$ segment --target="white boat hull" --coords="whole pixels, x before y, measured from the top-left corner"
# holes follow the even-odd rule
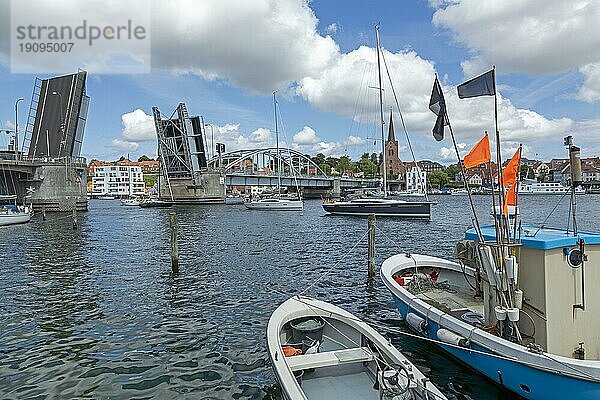
[[[9,213],[2,213],[0,210],[0,226],[5,226],[25,223],[29,222],[31,218],[31,214],[29,212]]]
[[[325,399],[330,400],[379,399],[379,389],[374,387],[374,379],[381,371],[379,367],[385,365],[404,366],[412,375],[411,382],[406,394],[412,394],[411,399],[447,399],[444,395],[386,339],[371,327],[350,313],[330,304],[302,296],[295,296],[281,304],[273,313],[267,326],[267,345],[274,372],[281,386],[285,398],[289,400],[302,400]],[[290,324],[305,317],[316,317],[325,322],[318,352],[285,357],[281,347],[288,344],[290,339]],[[303,375],[302,383],[293,373]],[[370,374],[373,379],[363,379]],[[349,374],[344,380],[345,372]]]
[[[266,211],[270,210],[281,211],[303,211],[303,201],[299,200],[291,200],[274,199],[267,201],[263,200],[248,202],[244,203],[246,208],[252,210],[259,210]]]
[[[395,274],[431,267],[440,271],[440,280],[444,273],[448,276],[456,275],[456,282],[463,278],[460,264],[434,257],[413,254],[408,257],[404,254],[398,254],[385,260],[380,271],[383,282],[392,293],[399,311],[403,318],[407,319],[409,313],[427,322],[427,328],[417,333],[436,341],[439,346],[461,361],[483,374],[492,380],[525,398],[538,400],[556,398],[567,398],[591,400],[600,398],[600,361],[579,360],[546,353],[538,354],[521,345],[496,336],[453,316],[446,310],[440,310],[414,295],[393,279]],[[449,345],[440,340],[440,328],[468,340],[466,347]],[[466,275],[472,279],[474,273],[471,268],[465,267]]]

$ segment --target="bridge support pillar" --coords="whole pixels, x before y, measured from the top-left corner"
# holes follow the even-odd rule
[[[332,193],[334,197],[340,197],[341,195],[341,178],[339,177],[334,177],[333,180],[333,193]]]

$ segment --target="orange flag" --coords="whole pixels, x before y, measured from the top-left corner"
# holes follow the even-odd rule
[[[464,166],[468,169],[485,163],[491,161],[491,156],[489,140],[487,132],[484,137],[478,142],[464,158]]]
[[[507,192],[505,198],[504,206],[503,207],[503,212],[505,216],[508,216],[508,206],[511,205],[516,205],[517,203],[516,183],[513,183],[512,185]]]
[[[514,185],[517,179],[518,172],[520,159],[521,147],[519,147],[513,156],[505,167],[502,174],[503,182],[504,186],[509,186]]]

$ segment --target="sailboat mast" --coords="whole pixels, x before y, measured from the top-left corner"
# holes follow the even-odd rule
[[[276,91],[273,92],[274,114],[275,123],[276,143],[277,164],[278,184],[278,189],[277,187],[278,194],[281,194],[281,164],[279,144],[278,135],[278,127],[277,108],[276,95]]]
[[[381,72],[380,51],[380,47],[379,26],[375,25],[376,38],[377,56],[378,77],[379,87],[379,98],[380,114],[381,136],[382,141],[383,169],[383,181],[384,197],[387,197],[387,168],[385,146],[384,122],[383,107],[383,96],[382,79]]]

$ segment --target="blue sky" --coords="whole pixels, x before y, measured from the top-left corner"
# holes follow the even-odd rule
[[[277,90],[284,127],[283,140],[289,145],[310,154],[340,155],[346,153],[356,160],[362,153],[375,151],[373,137],[379,134],[374,124],[377,118],[376,91],[366,87],[376,84],[374,72],[374,24],[381,25],[381,41],[417,158],[437,160],[446,163],[455,162],[449,138],[437,143],[430,134],[436,117],[427,108],[435,72],[440,76],[448,104],[449,116],[462,149],[468,148],[487,130],[493,130],[493,99],[488,97],[458,101],[455,86],[496,64],[498,73],[500,130],[506,155],[523,142],[526,157],[547,159],[564,156],[562,137],[571,133],[587,155],[600,155],[600,23],[600,3],[593,1],[562,2],[537,0],[506,2],[465,0],[348,1],[338,0],[256,0],[156,1],[147,1],[112,2],[105,15],[102,7],[86,18],[110,20],[113,15],[141,18],[130,10],[151,10],[151,73],[129,74],[95,72],[102,59],[77,65],[89,70],[87,87],[91,102],[83,149],[85,157],[111,160],[128,153],[134,158],[157,153],[150,110],[155,105],[168,115],[180,101],[185,101],[191,114],[200,115],[214,127],[206,132],[227,145],[227,150],[274,145],[272,91]],[[9,0],[0,0],[0,125],[10,129],[14,123],[14,100],[24,96],[18,123],[24,124],[35,77],[52,76],[44,71],[34,74],[11,74]],[[73,9],[73,24],[85,12],[81,2],[62,0],[60,9]],[[39,13],[55,11],[59,3],[37,0]],[[399,120],[395,120],[396,135],[402,147],[406,144]],[[386,109],[394,103],[386,88]],[[74,64],[59,71],[70,74],[78,61]],[[7,135],[0,136],[0,147],[6,147]],[[400,158],[410,160],[409,152],[403,151]]]

